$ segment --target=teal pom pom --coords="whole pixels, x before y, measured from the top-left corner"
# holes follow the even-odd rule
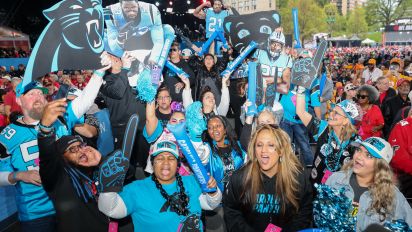
[[[201,136],[203,132],[207,128],[206,123],[202,110],[202,106],[201,102],[197,101],[187,107],[185,115],[186,117],[186,125],[188,129],[189,133],[189,137],[194,141],[201,139]]]
[[[150,75],[150,70],[146,69],[141,73],[141,74],[139,78],[138,77],[138,82],[136,87],[138,95],[138,99],[143,101],[146,102],[152,102],[155,98],[157,91],[157,90],[156,86],[152,85],[152,83]]]
[[[355,232],[356,224],[356,217],[353,216],[354,209],[352,205],[352,200],[346,197],[344,193],[344,189],[337,190],[330,187],[326,185],[321,185],[315,184],[315,187],[318,193],[316,198],[313,203],[313,207],[314,221],[317,227],[327,231],[348,232]]]

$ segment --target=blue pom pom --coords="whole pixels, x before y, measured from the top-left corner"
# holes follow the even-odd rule
[[[206,130],[206,121],[203,114],[202,110],[202,106],[201,102],[197,101],[187,107],[185,115],[186,117],[186,125],[188,129],[189,133],[189,137],[194,141],[199,140],[204,130]]]
[[[400,219],[395,221],[389,222],[385,222],[384,225],[385,228],[391,230],[389,231],[400,232],[412,232],[412,227],[409,227],[409,226],[404,220]]]
[[[352,205],[352,200],[346,197],[344,193],[344,189],[337,190],[330,187],[326,185],[321,185],[315,184],[318,193],[316,198],[313,203],[313,207],[314,221],[317,227],[328,231],[356,231],[356,217],[352,215],[354,209]]]
[[[138,77],[138,82],[136,87],[138,94],[138,99],[139,99],[145,102],[152,102],[155,98],[157,91],[157,87],[153,85],[151,79],[150,74],[150,70],[146,69],[141,73],[141,74],[139,78]]]

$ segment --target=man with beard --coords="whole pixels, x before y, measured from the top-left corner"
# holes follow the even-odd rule
[[[77,124],[83,124],[83,116],[93,103],[96,96],[103,81],[102,77],[104,73],[110,66],[105,56],[102,56],[102,65],[108,65],[105,67],[95,71],[88,85],[80,96],[68,104],[65,98],[54,101],[49,104],[53,105],[57,104],[65,108],[66,113],[52,124],[48,125],[39,123],[46,105],[48,104],[46,99],[47,89],[42,86],[39,82],[31,82],[23,87],[22,82],[16,89],[17,104],[22,108],[23,117],[18,118],[16,122],[9,125],[0,133],[0,151],[2,149],[0,163],[0,186],[7,185],[16,185],[16,200],[21,228],[23,232],[28,231],[32,232],[41,231],[55,231],[56,220],[53,205],[43,188],[41,179],[39,173],[39,150],[37,144],[37,137],[39,129],[44,130],[54,130],[58,138],[64,135],[71,134],[72,128]]]

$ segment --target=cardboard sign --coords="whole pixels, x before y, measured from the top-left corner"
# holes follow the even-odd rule
[[[259,12],[251,14],[241,15],[231,15],[226,17],[224,23],[224,28],[225,34],[229,36],[229,41],[237,51],[241,52],[249,45],[251,41],[255,41],[259,46],[260,49],[266,49],[267,47],[268,38],[273,31],[281,25],[281,19],[279,13],[276,11],[268,11],[264,12]]]
[[[64,0],[43,11],[44,16],[50,21],[39,37],[30,56],[24,76],[23,85],[24,86],[33,81],[42,77],[48,73],[60,70],[69,69],[96,69],[101,68],[100,60],[100,56],[104,49],[104,44],[103,39],[104,33],[104,26],[103,9],[100,1],[78,1]]]

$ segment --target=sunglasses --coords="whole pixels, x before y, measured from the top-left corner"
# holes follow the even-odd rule
[[[78,144],[80,145],[73,146],[67,149],[66,151],[69,151],[71,153],[76,153],[82,148],[86,147],[87,145],[87,143],[83,143],[85,142]]]
[[[357,97],[359,99],[364,99],[368,98],[368,95],[362,95],[358,94]]]

